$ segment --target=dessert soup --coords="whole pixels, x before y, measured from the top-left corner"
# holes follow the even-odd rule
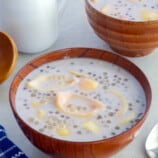
[[[39,67],[26,76],[19,86],[16,95],[16,108],[19,115],[27,124],[37,131],[45,135],[55,138],[70,141],[80,142],[95,141],[119,135],[135,125],[144,115],[146,108],[146,101],[144,92],[142,87],[135,77],[122,68],[112,63],[97,59],[87,58],[66,58],[64,59],[50,62]]]
[[[158,1],[156,0],[118,0],[89,0],[90,2],[93,6],[95,8],[99,11],[106,15],[111,16],[111,17],[123,20],[134,21],[143,21],[158,20]]]

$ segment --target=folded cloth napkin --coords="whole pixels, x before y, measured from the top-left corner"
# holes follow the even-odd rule
[[[11,140],[9,140],[6,134],[4,127],[0,125],[0,158],[28,158],[21,149],[14,144]]]

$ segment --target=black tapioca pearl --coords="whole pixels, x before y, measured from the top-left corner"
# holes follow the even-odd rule
[[[103,116],[99,115],[97,117],[98,120],[102,119],[102,117]]]
[[[115,109],[115,112],[118,112],[119,110],[120,109]]]
[[[133,124],[134,122],[134,120],[131,120],[130,123]]]
[[[53,114],[53,111],[49,111],[50,114]]]
[[[113,117],[114,115],[114,113],[113,112],[109,112],[108,115],[109,116]]]
[[[32,90],[28,90],[29,93],[32,93]]]
[[[128,108],[129,111],[133,111],[133,108],[131,107]]]
[[[103,86],[103,90],[104,88],[105,90],[109,87],[107,86]]]
[[[25,103],[22,105],[26,106],[29,104]]]
[[[128,106],[133,106],[133,104],[132,103],[128,103]]]
[[[97,76],[95,75],[97,74],[93,74],[93,77]]]
[[[108,136],[103,136],[103,139],[106,139],[107,137]]]
[[[118,3],[122,3],[122,1],[120,0],[118,0]]]
[[[135,123],[139,122],[141,120],[139,119],[135,119]]]
[[[31,97],[35,97],[36,95],[37,94],[33,93],[32,92]]]
[[[44,70],[42,69],[40,69],[40,72],[44,72]]]
[[[61,71],[58,69],[55,71],[58,73]]]
[[[69,64],[73,65],[76,63],[72,62]]]
[[[79,72],[83,72],[85,70],[81,69],[80,68]]]
[[[111,83],[112,86],[115,86],[117,84],[115,83]]]
[[[145,104],[142,104],[142,107],[145,107]]]
[[[77,128],[79,126],[75,124],[74,126],[73,124],[73,128]]]
[[[64,115],[60,115],[61,119],[62,118],[66,117]]]
[[[77,135],[78,133],[79,135],[83,133],[81,131],[77,131]]]
[[[111,124],[111,120],[107,120],[106,123]]]
[[[41,128],[38,130],[43,133],[45,131],[43,130],[45,129]]]
[[[88,75],[91,75],[93,73],[89,72],[88,71]]]
[[[65,119],[67,119],[67,120],[71,118],[68,116],[66,116]]]
[[[27,87],[23,87],[23,90],[27,90]]]
[[[142,117],[143,113],[139,113],[137,116],[137,118],[138,118]]]
[[[127,127],[126,126],[126,130],[129,130],[131,128]]]
[[[115,129],[118,130],[121,128],[118,126],[116,126]]]
[[[127,5],[128,4],[124,4],[125,8]]]
[[[59,111],[56,111],[55,114],[59,114]]]
[[[114,136],[117,134],[115,132],[111,132],[111,135]]]
[[[102,85],[104,82],[103,81],[99,81],[100,84]]]
[[[147,4],[143,4],[143,7],[147,7]]]

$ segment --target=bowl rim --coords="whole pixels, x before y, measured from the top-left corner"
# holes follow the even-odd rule
[[[16,74],[13,79],[10,86],[9,91],[9,98],[10,106],[17,122],[19,122],[18,120],[19,118],[21,123],[22,122],[26,127],[30,129],[35,133],[53,141],[58,141],[66,143],[66,142],[69,143],[81,144],[79,143],[86,144],[95,144],[103,142],[107,142],[111,140],[117,142],[121,137],[124,138],[124,136],[127,136],[135,131],[136,129],[141,127],[141,124],[143,124],[147,117],[150,110],[152,97],[152,92],[150,84],[148,80],[148,79],[144,73],[139,67],[129,60],[122,56],[109,51],[96,48],[80,47],[73,47],[69,48],[66,48],[55,50],[49,52],[39,56],[26,63]],[[21,78],[20,74],[22,73],[24,69],[30,65],[31,65],[35,68],[28,73],[23,76],[25,77],[35,69],[38,67],[34,67],[33,63],[43,59],[48,55],[60,53],[60,59],[51,60],[51,61],[52,62],[57,60],[61,60],[68,57],[73,58],[77,57],[81,58],[83,54],[82,52],[81,56],[76,56],[76,55],[72,57],[68,56],[67,52],[75,50],[76,49],[82,50],[86,51],[84,53],[88,52],[89,53],[91,54],[93,51],[100,52],[98,51],[102,52],[102,57],[103,53],[106,53],[108,55],[115,57],[116,57],[116,59],[120,58],[121,60],[126,62],[139,71],[140,74],[138,75],[143,75],[144,81],[148,88],[148,92],[147,97],[143,86],[138,79],[134,76],[138,81],[142,87],[144,91],[146,98],[146,108],[144,113],[140,120],[135,124],[130,129],[123,132],[114,136],[107,138],[97,140],[93,141],[72,141],[61,139],[56,138],[51,136],[49,136],[38,131],[33,128],[26,122],[22,119],[16,110],[15,100],[13,99],[15,94],[16,94],[17,88],[14,92],[14,84],[16,84],[16,79],[19,78]],[[49,62],[50,62],[50,61],[43,60],[44,63],[39,65],[40,66]],[[129,70],[125,69],[126,68],[119,65],[120,67],[124,69],[130,73]],[[95,58],[93,56],[92,58],[106,61],[101,58]],[[19,86],[21,81],[18,84],[18,86],[16,85],[17,87]],[[133,135],[134,138],[137,135]],[[109,62],[112,62],[108,60],[106,60]],[[64,55],[65,53],[65,56],[61,56]],[[83,56],[84,58],[86,57],[84,56]],[[89,58],[91,58],[92,57],[88,57]]]
[[[90,4],[89,0],[85,0],[86,6],[87,8],[87,6],[91,8],[95,13],[96,14],[98,14],[102,17],[107,19],[108,20],[112,20],[116,22],[119,22],[125,24],[137,25],[135,24],[140,25],[141,25],[144,24],[142,25],[147,24],[145,25],[157,24],[158,22],[158,20],[144,21],[136,21],[126,20],[115,18],[113,17],[102,13],[94,7],[92,7],[94,6]]]

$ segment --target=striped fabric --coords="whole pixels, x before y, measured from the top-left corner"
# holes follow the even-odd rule
[[[9,140],[5,132],[4,126],[3,128],[0,124],[0,158],[29,158],[23,153],[24,152],[20,150],[13,142]]]

